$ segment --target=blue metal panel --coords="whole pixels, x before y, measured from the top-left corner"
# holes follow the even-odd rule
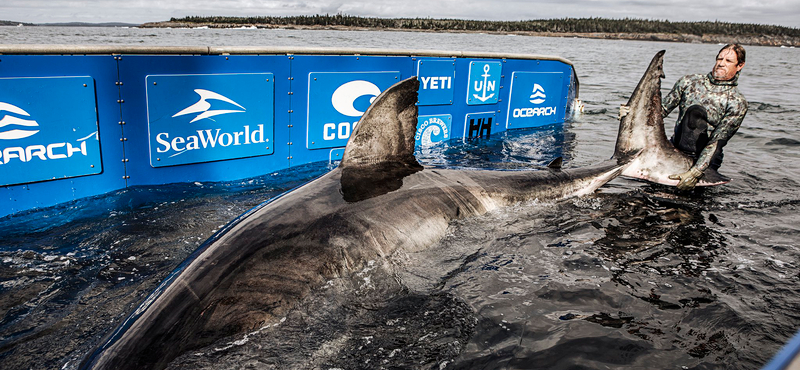
[[[102,172],[94,86],[92,77],[50,77],[46,78],[0,78],[0,185],[10,185],[98,174]]]
[[[469,68],[468,87],[466,97],[468,105],[479,105],[496,104],[499,100],[501,81],[503,74],[503,63],[496,61],[472,61]]]
[[[153,56],[120,56],[121,97],[124,102],[122,109],[126,150],[128,185],[157,184],[191,181],[212,181],[233,180],[261,175],[270,171],[289,167],[289,96],[284,92],[289,91],[289,56],[229,56],[218,55]],[[269,132],[274,132],[274,138],[260,147],[257,152],[212,152],[209,145],[197,151],[182,164],[168,161],[168,156],[159,156],[158,149],[165,149],[156,139],[159,132],[153,136],[155,148],[151,147],[151,136],[148,130],[147,93],[155,93],[160,82],[172,86],[164,95],[156,94],[156,99],[170,99],[169,105],[153,105],[149,108],[160,109],[153,117],[182,118],[184,122],[172,121],[179,128],[169,139],[182,135],[185,139],[177,144],[184,149],[189,145],[193,124],[212,134],[230,132],[223,140],[236,140],[237,132],[241,144],[245,141],[245,134],[258,141],[266,138]],[[210,110],[241,110],[236,104],[260,116],[257,122],[274,122],[274,127],[264,127],[263,139],[258,125],[242,113],[219,115],[191,123],[190,121],[201,116],[193,114],[173,116],[200,101],[200,96],[194,89],[212,91],[236,103],[231,103],[217,96]],[[264,91],[274,85],[275,91],[283,91],[272,98]],[[156,163],[165,162],[169,167],[155,167]],[[163,75],[193,75],[185,78]],[[264,77],[258,84],[250,80]],[[156,155],[151,166],[151,150]],[[195,163],[206,160],[220,160],[215,162]],[[245,158],[235,158],[250,155],[257,155]],[[264,117],[271,113],[275,117]]]
[[[556,61],[542,60],[506,60],[506,70],[512,71],[512,79],[508,84],[513,88],[516,102],[511,102],[502,109],[507,110],[501,117],[508,125],[508,129],[531,127],[563,122],[568,118],[571,100],[568,95],[575,94],[575,84],[572,67],[567,64]],[[537,104],[530,101],[537,99],[528,99],[526,104],[526,97],[531,98],[536,82],[545,90],[546,102]],[[534,111],[529,109],[546,107],[544,106],[557,106],[557,113],[553,116],[537,115],[537,112],[542,113],[541,109]],[[514,109],[525,109],[521,112],[517,111],[519,117],[514,117]],[[520,76],[514,81],[513,76]]]
[[[565,97],[562,93],[564,86],[564,73],[558,72],[524,72],[514,71],[512,75],[511,86],[509,90],[507,117],[506,123],[508,128],[521,128],[543,126],[564,121],[566,111],[565,106],[561,104]]]
[[[251,73],[243,74],[165,75],[151,75],[146,77],[146,81],[150,161],[151,166],[158,167],[269,155],[274,152],[274,78],[272,73]]]
[[[418,116],[418,121],[415,139],[415,145],[419,147],[427,147],[440,142],[445,142],[451,139],[452,127],[452,115],[448,114],[443,114],[437,115]]]
[[[454,101],[452,105],[429,106],[419,106],[419,115],[451,114],[453,122],[451,137],[456,138],[468,136],[465,130],[467,115],[474,113],[494,112],[497,117],[504,117],[504,112],[507,107],[508,90],[505,86],[507,66],[505,64],[507,60],[457,58],[455,62]],[[480,90],[473,92],[483,98],[483,88],[486,87],[486,97],[492,96],[485,102],[496,101],[491,104],[470,104],[467,97],[471,89],[475,90],[476,85]],[[493,118],[491,133],[497,133],[505,131],[505,123]],[[490,75],[499,78],[490,80],[488,76],[486,84],[480,75],[484,74],[483,67],[487,64],[490,68]],[[481,72],[477,74],[481,81],[469,78],[472,67]],[[498,69],[502,72],[498,75],[491,75]],[[488,81],[493,81],[490,85]],[[478,102],[481,100],[474,99]]]
[[[7,83],[18,77],[48,77],[41,82],[72,81],[61,76],[81,76],[79,88],[71,90],[44,83],[23,88],[0,86],[0,101],[6,104],[0,118],[11,116],[0,129],[0,162],[10,159],[9,165],[30,164],[48,156],[47,145],[27,141],[10,144],[2,137],[23,140],[43,138],[28,121],[36,122],[43,132],[52,130],[43,123],[52,120],[53,112],[68,111],[63,120],[87,121],[95,95],[97,103],[94,130],[99,132],[100,160],[96,156],[98,142],[84,126],[69,125],[77,131],[60,133],[64,144],[50,147],[55,160],[62,154],[83,155],[82,143],[96,155],[89,161],[75,166],[90,168],[73,172],[68,165],[58,169],[16,170],[0,177],[0,184],[22,182],[26,184],[0,186],[0,216],[138,185],[176,182],[235,180],[314,161],[339,161],[352,125],[340,128],[338,123],[356,121],[372,97],[396,81],[418,74],[421,82],[417,141],[421,144],[460,137],[477,138],[514,128],[564,122],[578,87],[571,65],[555,61],[477,58],[450,58],[398,56],[277,55],[205,55],[43,56],[7,55],[0,59],[0,77]],[[209,146],[211,134],[215,142],[229,145],[259,142],[260,150],[229,153],[199,151],[203,139]],[[349,94],[338,88],[360,79],[378,88]],[[336,143],[324,145],[326,122],[335,125]],[[556,115],[549,114],[535,105],[556,106]],[[197,150],[171,157],[175,148]],[[538,112],[548,118],[544,123],[532,119]],[[51,113],[41,114],[39,106],[51,105]],[[26,91],[15,98],[8,91]],[[338,90],[341,94],[343,104],[335,102]],[[245,116],[252,113],[260,116],[255,121]],[[312,84],[313,78],[322,79],[319,85]],[[247,81],[251,76],[264,81]]]
[[[291,135],[292,150],[291,155],[293,165],[331,159],[336,160],[337,148],[344,147],[352,127],[339,124],[357,122],[361,115],[355,112],[360,112],[367,108],[363,104],[368,104],[374,89],[368,84],[373,84],[381,91],[395,83],[413,75],[414,65],[410,57],[380,56],[304,56],[292,56],[292,69],[293,81],[291,91],[292,100],[291,117],[293,128]],[[334,93],[338,88],[359,80],[368,82],[348,85],[356,88],[354,94],[342,94],[348,104],[353,97],[356,106],[340,105],[337,110],[333,105]],[[335,140],[324,140],[326,136],[336,135]],[[315,84],[314,77],[319,82],[322,77],[323,83]],[[324,142],[335,142],[330,145]],[[335,128],[325,124],[333,124]]]
[[[417,70],[417,74],[420,84],[418,99],[418,105],[445,105],[453,104],[454,96],[455,62],[453,59],[438,59],[426,58],[418,61]]]
[[[113,56],[55,55],[3,55],[0,64],[0,71],[3,78],[24,77],[49,77],[36,81],[41,83],[41,95],[36,97],[23,97],[24,102],[16,105],[30,113],[30,117],[41,126],[41,133],[28,137],[33,141],[52,129],[50,122],[55,112],[40,114],[46,105],[57,106],[63,110],[59,121],[68,122],[80,117],[91,122],[85,127],[76,127],[74,139],[71,132],[64,133],[64,138],[53,142],[52,152],[57,157],[61,154],[67,154],[67,146],[57,146],[61,142],[70,142],[74,151],[72,159],[83,155],[80,142],[72,142],[90,135],[89,127],[99,125],[100,164],[95,156],[89,162],[77,166],[88,167],[81,177],[30,183],[22,185],[0,186],[0,217],[28,209],[50,206],[77,199],[104,193],[124,188],[122,156],[120,141],[117,66]],[[59,87],[49,84],[58,81],[65,82],[73,79],[50,79],[64,76],[89,76],[73,91],[71,87],[58,93]],[[50,169],[37,168],[27,175],[40,178],[78,175],[77,171],[55,175],[49,173]],[[85,139],[87,157],[91,149],[97,150],[95,138],[89,137]],[[73,108],[63,103],[74,99],[92,99],[91,103],[83,101]],[[75,93],[77,97],[64,96],[64,92]],[[27,164],[33,164],[42,157],[37,156]],[[3,101],[11,95],[5,90]],[[31,145],[51,144],[47,141]],[[35,146],[30,153],[36,155]],[[15,114],[19,118],[25,117]]]
[[[306,134],[306,148],[311,149],[345,147],[355,125],[373,101],[380,93],[393,85],[400,80],[400,71],[396,72],[309,72],[308,100]]]

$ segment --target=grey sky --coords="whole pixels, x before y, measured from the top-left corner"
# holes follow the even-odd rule
[[[0,19],[35,23],[54,22],[123,22],[138,23],[167,20],[171,17],[180,17],[192,15],[220,15],[237,16],[334,14],[340,12],[352,15],[382,17],[417,17],[501,20],[543,19],[573,17],[633,18],[678,21],[715,21],[767,24],[800,27],[800,0],[562,0],[508,1],[486,0],[311,0],[304,1],[296,0],[112,0],[3,0],[0,4]]]

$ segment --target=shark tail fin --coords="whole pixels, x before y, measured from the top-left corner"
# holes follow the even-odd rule
[[[630,159],[644,149],[671,150],[672,146],[667,139],[663,123],[661,99],[661,80],[664,76],[663,67],[663,57],[666,51],[660,50],[652,59],[647,69],[634,90],[627,104],[630,110],[628,114],[620,120],[619,130],[615,149],[614,158],[621,160]]]

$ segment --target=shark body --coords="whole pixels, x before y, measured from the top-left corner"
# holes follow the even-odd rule
[[[383,92],[366,111],[349,140],[340,167],[307,184],[257,207],[233,221],[206,242],[174,271],[128,318],[109,338],[86,357],[81,365],[82,369],[161,369],[182,353],[208,345],[222,338],[258,329],[282,317],[313,290],[321,287],[329,280],[361,269],[367,261],[385,258],[399,250],[414,251],[425,249],[442,238],[452,220],[473,216],[523,201],[534,200],[551,201],[589,194],[621,174],[654,173],[648,160],[668,152],[668,148],[650,148],[654,141],[637,137],[649,133],[661,119],[660,101],[661,55],[657,55],[631,98],[632,112],[621,124],[615,155],[609,160],[592,166],[573,169],[561,169],[559,160],[542,170],[522,171],[462,170],[422,167],[414,157],[414,139],[417,121],[417,92],[419,84],[415,77],[402,81]]]

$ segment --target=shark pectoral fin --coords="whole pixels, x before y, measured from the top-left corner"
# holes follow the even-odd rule
[[[551,169],[555,169],[560,170],[562,167],[563,161],[563,157],[559,156],[551,161],[547,166],[547,167]]]
[[[352,202],[364,200],[396,190],[400,188],[404,177],[423,169],[414,156],[415,136],[417,124],[417,98],[419,83],[416,77],[411,77],[396,84],[386,90],[375,99],[359,121],[348,142],[340,166],[342,171],[341,180],[341,191],[345,201]]]
[[[420,167],[414,156],[415,137],[417,122],[417,98],[419,83],[416,77],[412,77],[395,84],[379,95],[373,102],[358,122],[347,144],[340,167],[379,165],[387,163],[411,167]]]

